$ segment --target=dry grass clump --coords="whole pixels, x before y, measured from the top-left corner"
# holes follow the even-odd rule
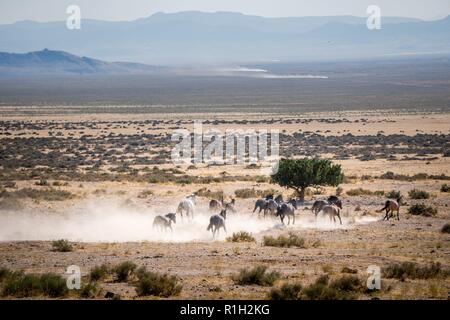
[[[415,189],[413,189],[409,191],[408,194],[411,199],[428,199],[430,198],[430,194],[427,192],[423,190]]]
[[[41,275],[33,274],[26,274],[22,272],[15,272],[7,271],[3,268],[2,270],[3,276],[2,282],[4,282],[2,292],[2,296],[13,296],[19,298],[38,296],[46,296],[54,298],[67,296],[68,291],[66,281],[62,276],[54,273],[46,273]]]
[[[232,236],[227,238],[226,240],[229,242],[254,242],[256,241],[254,237],[249,233],[245,231],[241,231],[236,233],[235,234],[234,232]]]
[[[412,279],[426,279],[435,278],[446,277],[450,275],[450,269],[444,269],[439,262],[433,263],[428,266],[421,266],[416,263],[412,262],[404,262],[398,263],[391,264],[384,268],[383,269],[383,276],[387,278],[392,278],[399,279],[403,280],[407,278]]]
[[[68,240],[64,239],[59,239],[61,240],[56,240],[52,241],[52,251],[59,252],[69,252],[73,251],[73,247],[71,243]]]
[[[266,246],[281,247],[286,248],[292,247],[305,248],[305,239],[302,238],[293,232],[288,232],[290,233],[286,236],[287,235],[281,235],[276,238],[275,238],[271,236],[264,236],[263,241],[264,245]]]
[[[139,296],[154,296],[163,297],[176,296],[181,292],[182,288],[177,277],[165,274],[161,274],[154,272],[147,271],[143,266],[137,272],[138,281],[137,282],[136,291]]]
[[[271,286],[277,280],[282,276],[277,271],[267,272],[267,267],[263,265],[259,265],[251,269],[243,269],[237,274],[232,277],[232,279],[236,284],[241,285],[250,285]]]
[[[412,215],[417,215],[424,216],[428,217],[433,216],[437,214],[437,210],[435,207],[429,206],[426,205],[422,203],[423,204],[415,204],[409,207],[408,209],[408,213]]]
[[[264,197],[269,194],[275,194],[278,192],[277,191],[273,189],[259,190],[252,188],[253,189],[247,188],[243,189],[239,189],[235,190],[235,194],[237,198],[241,198],[245,199],[250,198],[259,198]]]
[[[361,281],[358,277],[346,275],[331,281],[328,275],[324,275],[320,277],[313,283],[305,287],[298,283],[289,284],[289,283],[284,284],[281,288],[273,288],[269,294],[269,298],[275,300],[350,300],[357,299],[364,289]]]

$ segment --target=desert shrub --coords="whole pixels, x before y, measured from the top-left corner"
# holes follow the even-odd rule
[[[109,267],[105,264],[104,264],[100,266],[95,266],[90,272],[89,277],[91,281],[98,281],[104,279],[110,272]]]
[[[305,248],[305,240],[294,233],[292,232],[291,232],[287,235],[289,236],[281,235],[276,238],[275,238],[271,236],[264,236],[263,241],[263,242],[265,246],[281,247],[296,247]]]
[[[441,232],[444,233],[450,233],[450,223],[446,223],[441,229]]]
[[[430,194],[423,190],[413,189],[409,191],[408,194],[411,199],[428,199],[430,198]]]
[[[443,269],[440,263],[433,263],[428,266],[421,266],[416,263],[412,262],[403,262],[401,263],[397,263],[391,264],[384,268],[383,269],[383,273],[384,277],[388,278],[403,279],[407,278],[414,279],[428,279],[433,278],[444,277],[450,275],[450,269]]]
[[[302,294],[303,298],[311,300],[350,300],[358,298],[358,294],[362,288],[361,281],[355,276],[343,276],[335,280],[330,283],[328,274],[318,278],[314,283],[303,289]]]
[[[297,283],[289,284],[291,283],[285,283],[279,288],[273,288],[269,293],[269,298],[272,300],[297,300],[301,299],[301,292],[303,288],[301,284]]]
[[[278,192],[277,191],[273,189],[261,190],[257,190],[253,188],[252,189],[248,188],[244,188],[246,189],[239,189],[235,190],[235,194],[237,198],[241,198],[245,199],[250,198],[258,198],[263,197],[269,194],[275,194]]]
[[[91,298],[95,297],[98,291],[97,284],[94,282],[89,282],[89,283],[82,285],[81,289],[79,293],[80,297],[85,298]]]
[[[68,240],[64,239],[59,239],[61,240],[56,240],[52,241],[52,250],[56,252],[69,252],[73,251],[73,247]]]
[[[449,193],[450,191],[450,185],[448,184],[443,184],[440,189],[441,192],[445,193]]]
[[[50,297],[59,297],[67,295],[68,290],[67,286],[66,281],[63,277],[57,274],[51,273],[47,273],[40,276],[40,284],[42,289],[42,293]]]
[[[407,175],[400,174],[396,174],[392,172],[389,171],[379,176],[379,179],[386,179],[393,180],[406,181],[423,180],[427,179],[442,180],[449,180],[450,178],[444,174],[443,173],[439,175],[429,175],[425,173],[418,173],[411,176]]]
[[[373,195],[373,192],[369,190],[361,188],[356,188],[358,189],[351,189],[346,192],[347,195],[350,196],[354,196]]]
[[[52,273],[47,273],[40,276],[35,274],[16,273],[15,275],[7,278],[2,291],[2,296],[29,297],[40,295],[45,295],[51,297],[64,297],[68,292],[66,281],[62,276]]]
[[[355,276],[343,276],[331,282],[330,287],[338,290],[341,291],[347,292],[356,291],[361,287],[361,281]]]
[[[437,209],[431,206],[428,206],[422,203],[423,204],[415,204],[409,207],[408,209],[408,213],[412,215],[419,215],[429,217],[429,216],[433,216],[437,214]]]
[[[339,186],[339,187],[336,188],[336,196],[341,196],[343,194],[344,190],[343,188]]]
[[[277,280],[281,277],[280,273],[274,271],[270,272],[266,272],[268,267],[261,265],[255,267],[252,269],[243,269],[237,274],[232,277],[234,282],[239,285],[254,285],[252,284],[263,286],[269,286],[273,284]]]
[[[11,193],[11,195],[19,198],[23,198],[27,197],[35,200],[56,201],[61,201],[73,198],[74,196],[70,191],[60,190],[52,188],[40,189],[24,188]]]
[[[203,197],[211,199],[220,199],[224,196],[224,192],[222,190],[216,191],[212,191],[206,188],[202,188],[193,193],[199,197]]]
[[[139,296],[146,296],[150,295],[153,296],[166,297],[178,295],[182,291],[182,286],[178,282],[178,278],[175,276],[153,272],[146,271],[145,268],[140,268],[137,273],[138,277],[138,283],[137,281],[136,291]]]
[[[385,191],[383,190],[377,190],[373,192],[373,195],[378,196],[383,196],[385,195]]]
[[[232,242],[255,242],[255,238],[249,233],[244,231],[240,231],[240,232],[235,233],[234,232],[232,236],[227,238],[227,241]]]
[[[1,267],[0,270],[0,283],[4,280],[8,278],[12,275],[13,272],[9,269],[4,267]]]
[[[355,273],[359,272],[355,269],[352,269],[348,267],[344,266],[346,267],[344,267],[341,269],[341,273],[357,274]]]
[[[122,282],[127,281],[129,276],[133,273],[137,266],[133,262],[129,261],[125,261],[114,268],[115,276],[116,274],[116,279],[118,282]]]
[[[4,296],[29,297],[37,295],[41,292],[40,282],[39,276],[34,274],[29,274],[27,275],[23,274],[15,277],[9,277],[6,281],[3,287],[2,294]]]

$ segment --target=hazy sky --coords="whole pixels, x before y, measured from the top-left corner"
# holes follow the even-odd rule
[[[365,16],[367,7],[372,4],[380,6],[383,15],[413,17],[425,19],[435,19],[450,15],[450,0],[0,0],[0,24],[10,23],[21,20],[50,21],[65,20],[67,16],[65,11],[68,5],[75,4],[80,6],[83,18],[89,18],[103,20],[132,20],[150,15],[156,12],[173,12],[190,10],[209,11],[231,11],[271,17],[278,16],[311,16],[346,15]]]

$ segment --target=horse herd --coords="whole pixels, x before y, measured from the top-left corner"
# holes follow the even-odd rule
[[[294,199],[284,201],[281,194],[274,198],[274,195],[267,195],[266,197],[256,200],[253,213],[259,209],[258,217],[262,211],[265,219],[268,213],[272,216],[279,217],[283,225],[286,217],[288,218],[288,224],[295,224],[295,211],[300,200]],[[179,202],[176,213],[170,213],[164,216],[159,215],[154,218],[153,224],[153,228],[157,228],[161,231],[172,231],[172,223],[176,223],[176,216],[180,215],[183,220],[183,213],[189,219],[193,219],[196,202],[196,197],[193,193]],[[236,213],[236,203],[234,198],[229,202],[225,202],[222,196],[220,200],[214,199],[209,201],[209,212],[221,211],[220,213],[212,215],[207,230],[212,232],[213,238],[217,235],[222,227],[226,233],[226,222],[227,212]],[[336,216],[342,226],[342,221],[340,213],[343,207],[342,202],[337,196],[331,196],[326,199],[320,200],[316,200],[313,204],[311,209],[316,219],[320,212],[325,216],[327,216],[336,223]],[[386,211],[383,220],[388,220],[396,213],[399,221],[399,210],[401,197],[396,200],[387,200],[384,207],[377,212]]]

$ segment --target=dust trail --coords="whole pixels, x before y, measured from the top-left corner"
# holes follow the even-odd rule
[[[124,203],[115,199],[109,199],[105,198],[82,202],[61,212],[36,212],[26,211],[4,213],[0,214],[0,241],[41,240],[67,239],[71,241],[96,242],[158,241],[169,242],[212,241],[212,233],[206,230],[208,225],[211,214],[207,210],[206,205],[197,207],[195,216],[193,220],[177,218],[177,222],[173,227],[173,232],[162,233],[152,228],[153,219],[156,215],[167,213],[167,204],[157,204],[150,207],[140,206]],[[245,231],[255,234],[279,228],[293,229],[312,228],[328,229],[339,228],[348,228],[355,224],[359,224],[376,220],[369,217],[352,221],[344,218],[344,226],[339,226],[326,219],[319,219],[315,221],[313,217],[308,215],[298,215],[295,226],[282,227],[280,220],[271,218],[266,219],[258,218],[257,215],[247,212],[240,214],[228,213],[226,223],[228,233],[221,232],[218,239],[223,240],[234,232]]]

